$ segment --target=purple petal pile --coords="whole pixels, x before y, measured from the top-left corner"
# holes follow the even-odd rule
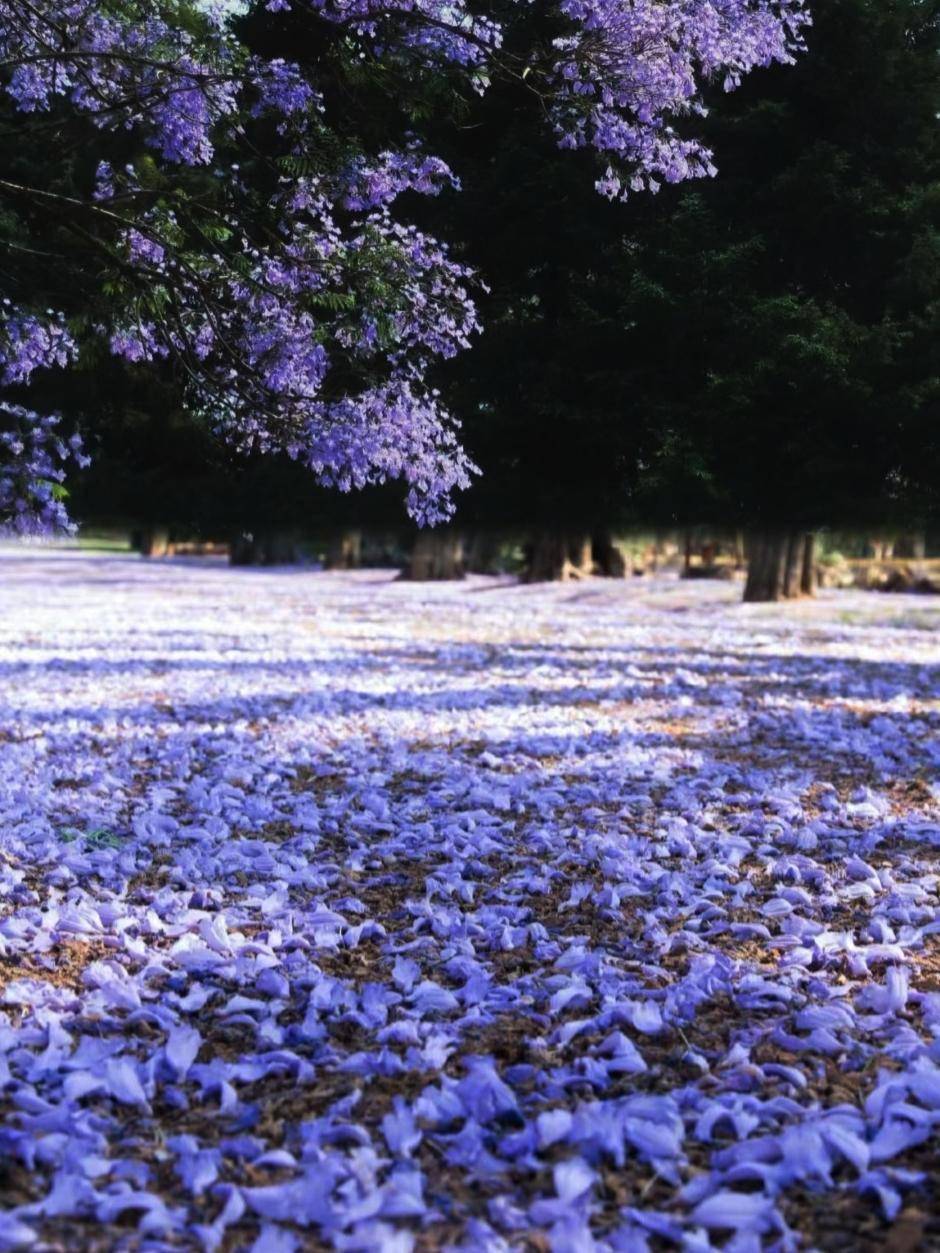
[[[426,588],[377,573],[234,572],[208,562],[153,566],[123,558],[6,549],[0,552],[0,1249],[89,1248],[295,1250],[546,1249],[558,1253],[836,1248],[929,1247],[940,1103],[940,600],[839,592],[787,609],[736,605],[733,586],[660,580],[535,587],[483,579]]]

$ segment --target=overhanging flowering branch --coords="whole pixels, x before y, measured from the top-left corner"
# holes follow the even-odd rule
[[[163,360],[186,380],[192,404],[236,445],[291,452],[322,480],[345,488],[398,477],[407,484],[410,511],[423,522],[446,517],[473,470],[428,376],[435,363],[467,348],[478,327],[469,272],[439,243],[397,216],[402,196],[458,187],[445,163],[423,149],[412,122],[425,84],[449,76],[476,91],[502,72],[530,83],[562,147],[593,147],[609,165],[597,186],[608,196],[713,172],[710,152],[674,130],[673,121],[699,109],[702,80],[722,74],[730,87],[755,66],[792,58],[806,20],[798,0],[563,0],[551,12],[552,39],[507,52],[506,30],[526,7],[509,4],[484,14],[438,0],[255,0],[240,10],[138,0],[116,8],[97,0],[0,0],[0,87],[8,136],[40,137],[52,164],[0,169],[0,198],[9,210],[3,241],[10,257],[10,327],[37,313],[37,300],[61,309],[77,352],[101,336],[130,365]],[[368,73],[391,76],[398,109],[383,121],[384,143],[362,142],[356,115],[357,85]],[[79,145],[95,153],[94,169],[64,184],[54,157]],[[10,404],[19,406],[28,378],[9,374]],[[52,237],[60,256],[39,260]],[[37,358],[37,365],[69,365],[69,360]]]

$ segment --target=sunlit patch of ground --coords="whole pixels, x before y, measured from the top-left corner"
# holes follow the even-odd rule
[[[940,598],[841,592],[787,607],[740,606],[735,587],[663,578],[528,588],[486,578],[435,587],[395,582],[382,571],[340,576],[5,550],[0,555],[0,1124],[0,1247],[144,1248],[555,1249],[730,1248],[913,1249],[940,1246],[933,1160],[940,1109]]]

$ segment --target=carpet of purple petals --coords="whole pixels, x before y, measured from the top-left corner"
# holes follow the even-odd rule
[[[787,608],[738,606],[739,587],[661,579],[526,588],[484,578],[442,587],[398,584],[386,573],[231,572],[222,566],[6,550],[0,565],[0,1248],[145,1249],[551,1250],[556,1251],[940,1248],[933,1196],[940,1087],[940,599],[837,593]]]

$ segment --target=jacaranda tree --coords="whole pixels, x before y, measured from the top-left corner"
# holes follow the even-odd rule
[[[478,326],[469,271],[406,217],[408,193],[436,194],[457,183],[445,164],[422,146],[422,124],[504,74],[525,83],[560,148],[592,149],[599,156],[597,191],[612,198],[714,172],[711,153],[690,131],[704,82],[720,78],[730,90],[753,67],[792,59],[807,20],[799,0],[552,0],[551,35],[522,45],[509,38],[515,15],[531,13],[529,4],[467,7],[461,0],[252,0],[242,4],[165,0],[0,0],[0,231],[3,301],[0,319],[0,523],[20,534],[68,526],[60,485],[69,460],[83,456],[77,433],[65,438],[51,402],[70,393],[47,372],[93,366],[103,349],[133,365],[166,362],[186,383],[190,412],[239,447],[287,452],[327,484],[345,489],[397,477],[407,485],[409,511],[422,522],[445,518],[474,470],[426,374],[434,362],[467,347]]]

